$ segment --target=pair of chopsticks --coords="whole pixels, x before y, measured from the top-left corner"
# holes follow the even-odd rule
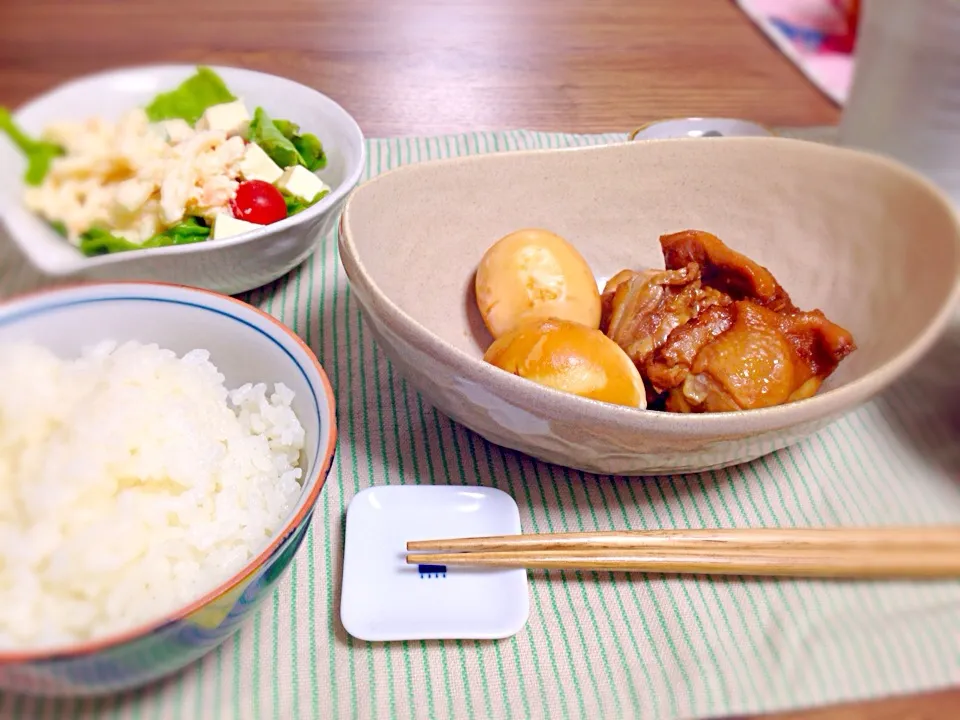
[[[931,526],[925,527],[773,529],[710,529],[631,531],[522,535],[413,541],[407,543],[408,564],[544,569],[599,570],[648,573],[833,578],[960,578],[960,526]]]

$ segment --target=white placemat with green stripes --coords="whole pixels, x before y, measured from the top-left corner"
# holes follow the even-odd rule
[[[128,696],[79,702],[0,698],[0,718],[274,719],[393,718],[551,718],[687,718],[750,713],[914,691],[960,682],[960,583],[866,583],[647,577],[575,572],[532,575],[530,622],[516,637],[497,642],[454,641],[370,644],[349,638],[338,621],[344,511],[352,496],[370,485],[436,483],[493,485],[509,492],[519,503],[524,528],[531,532],[677,527],[960,522],[960,324],[918,368],[886,394],[799,445],[744,466],[697,476],[631,480],[590,476],[543,464],[491,445],[436,412],[394,372],[364,326],[338,261],[336,239],[331,235],[303,267],[246,298],[292,326],[317,353],[330,375],[338,400],[340,449],[306,540],[272,600],[233,640],[178,676]],[[517,132],[369,141],[368,177],[404,163],[472,153],[595,144],[623,140],[623,135],[567,135]],[[4,262],[6,285],[26,283],[27,273]]]

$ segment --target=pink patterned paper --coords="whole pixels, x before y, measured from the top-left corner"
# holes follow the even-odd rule
[[[837,104],[843,105],[847,97],[854,69],[853,36],[848,31],[843,15],[833,0],[736,0],[737,4],[783,53],[805,74],[808,79]]]

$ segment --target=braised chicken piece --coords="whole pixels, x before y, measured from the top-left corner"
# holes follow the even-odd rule
[[[698,264],[701,270],[704,285],[714,288],[736,300],[748,299],[775,312],[795,309],[787,293],[768,270],[745,256],[729,248],[716,236],[702,231],[688,230],[660,237],[660,241],[666,269],[685,267],[692,263]]]
[[[610,309],[607,335],[620,344],[635,360],[646,357],[663,344],[674,329],[688,322],[713,304],[729,304],[730,300],[717,290],[703,287],[700,277],[700,269],[696,263],[691,263],[684,268],[661,271],[647,271],[640,273],[622,272],[610,280],[605,287],[604,296],[609,298]]]
[[[819,310],[806,312],[798,309],[768,270],[725,246],[717,237],[700,231],[688,231],[660,237],[666,267],[665,271],[623,271],[608,281],[602,296],[603,317],[600,328],[629,355],[647,382],[649,405],[675,412],[717,412],[768,407],[812,396],[842,360],[856,348],[851,334],[825,317]]]
[[[701,317],[714,317],[706,313],[715,306],[718,313],[722,307],[732,304],[732,299],[714,289],[703,287],[700,277],[700,268],[695,262],[686,267],[676,270],[635,272],[627,270],[617,274],[607,282],[601,299],[602,305],[601,329],[623,349],[647,380],[648,403],[653,403],[664,390],[675,385],[672,381],[662,387],[649,376],[650,369],[656,367],[655,354],[667,345],[669,338],[681,334]]]
[[[732,301],[725,304],[717,304],[678,328],[669,336],[669,341],[660,346],[644,363],[642,372],[654,393],[658,395],[668,390],[681,386],[691,372],[695,361],[702,350],[733,327],[736,316]]]

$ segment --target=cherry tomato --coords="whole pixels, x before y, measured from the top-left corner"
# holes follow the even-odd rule
[[[240,183],[235,197],[231,202],[231,207],[234,217],[253,223],[265,225],[284,219],[287,215],[286,203],[280,191],[269,183],[259,180],[250,180]]]

